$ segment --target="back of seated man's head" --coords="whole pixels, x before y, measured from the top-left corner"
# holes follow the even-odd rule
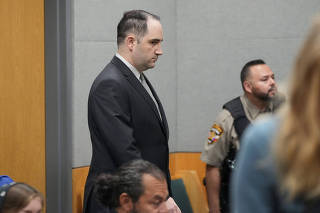
[[[156,166],[148,161],[140,160],[133,160],[123,165],[113,174],[103,174],[98,177],[95,188],[96,195],[98,199],[104,206],[116,209],[118,213],[125,212],[132,213],[157,212],[161,209],[165,208],[165,202],[168,197],[168,192],[166,178],[163,172]]]

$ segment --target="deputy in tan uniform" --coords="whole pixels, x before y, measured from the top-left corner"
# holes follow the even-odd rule
[[[218,115],[209,132],[209,136],[201,156],[201,160],[207,164],[206,171],[206,186],[210,213],[224,213],[229,212],[229,203],[228,199],[229,183],[229,177],[235,162],[235,155],[240,146],[239,139],[248,124],[260,117],[264,114],[274,112],[284,100],[284,96],[278,93],[273,71],[267,66],[263,60],[259,59],[248,62],[243,68],[241,72],[241,79],[244,95],[234,99],[225,104],[222,111]]]

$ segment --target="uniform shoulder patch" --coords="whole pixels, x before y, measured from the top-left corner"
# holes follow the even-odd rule
[[[210,130],[209,132],[208,143],[208,144],[212,144],[218,141],[221,136],[222,136],[224,132],[223,128],[216,124],[213,124],[213,125]]]

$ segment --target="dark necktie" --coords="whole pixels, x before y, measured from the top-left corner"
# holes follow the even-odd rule
[[[145,80],[143,75],[141,73],[139,78],[141,83],[148,93],[154,102],[157,108],[160,118],[162,119],[161,116],[161,114],[159,110],[158,104],[153,95],[150,89]]]

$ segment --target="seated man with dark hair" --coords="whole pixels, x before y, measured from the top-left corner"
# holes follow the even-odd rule
[[[168,202],[166,202],[169,197],[168,194],[168,189],[165,175],[158,167],[148,161],[140,160],[134,160],[122,165],[114,174],[103,174],[98,177],[95,187],[95,192],[99,201],[105,206],[113,208],[118,213],[142,213],[169,212]],[[178,208],[170,212],[181,212]]]

